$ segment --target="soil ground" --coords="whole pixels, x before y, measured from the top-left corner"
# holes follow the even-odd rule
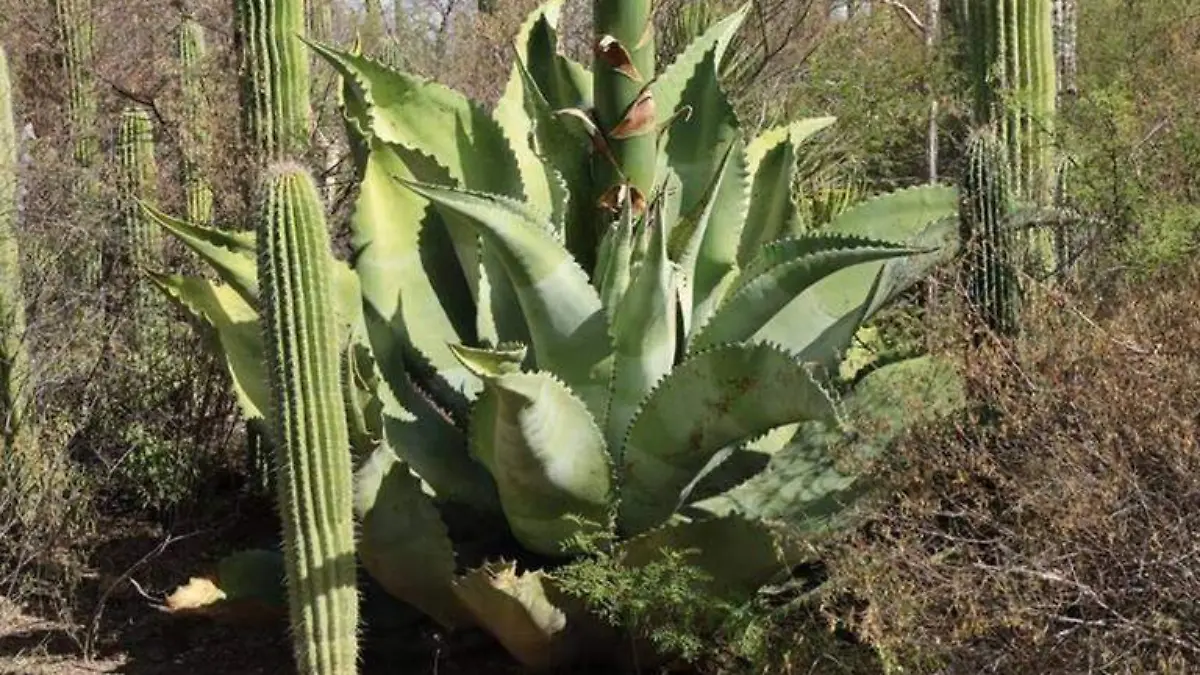
[[[291,670],[286,625],[281,621],[234,625],[202,617],[174,617],[156,609],[153,603],[192,576],[204,573],[220,556],[241,548],[270,545],[276,535],[273,519],[264,505],[241,503],[222,515],[175,519],[175,525],[156,524],[133,518],[118,520],[97,528],[105,536],[87,548],[93,551],[77,589],[27,594],[21,607],[0,594],[0,674],[41,675],[91,675],[101,673],[120,673],[130,675],[181,675],[205,673],[224,675],[280,675]],[[446,638],[424,622],[408,623],[402,628],[365,639],[363,675],[388,672],[427,673],[442,675],[522,672],[505,652],[483,634],[473,632]]]

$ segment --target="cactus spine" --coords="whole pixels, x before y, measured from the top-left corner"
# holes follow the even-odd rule
[[[135,324],[141,333],[148,327],[152,319],[148,306],[152,295],[141,278],[140,269],[160,267],[161,263],[162,242],[159,230],[139,208],[138,200],[154,202],[157,192],[157,167],[154,148],[153,125],[148,112],[141,108],[127,107],[121,114],[115,145],[117,156],[119,203],[121,222],[122,257],[128,266],[129,277],[133,280],[134,304],[138,315]]]
[[[177,52],[181,73],[182,112],[183,116],[181,133],[182,141],[184,191],[186,203],[186,217],[190,222],[204,224],[212,221],[213,191],[203,173],[208,153],[209,137],[208,128],[209,120],[207,99],[203,87],[203,65],[207,55],[207,47],[203,28],[192,18],[186,16],[179,26],[177,37]]]
[[[305,675],[353,675],[356,665],[357,603],[349,440],[339,376],[339,347],[332,302],[332,260],[322,206],[311,178],[304,169],[287,163],[271,170],[261,203],[259,223],[259,275],[272,406],[268,416],[275,446],[278,504],[283,523],[287,579],[294,652],[299,672]]]
[[[1019,295],[1017,283],[1014,277],[1012,234],[1005,231],[1006,220],[1012,210],[1003,147],[987,128],[974,132],[968,144],[968,168],[962,183],[961,236],[965,249],[964,272],[968,297],[974,311],[987,327],[1001,335],[1009,335],[1016,331]]]
[[[242,121],[245,137],[251,148],[263,160],[299,157],[305,153],[308,144],[311,121],[310,103],[310,70],[308,50],[299,39],[305,34],[305,0],[236,0],[237,37],[242,57],[241,69],[242,87]]]
[[[655,74],[655,41],[653,36],[650,0],[594,0],[595,43],[594,80],[596,111],[601,129],[605,133],[617,165],[613,166],[599,153],[597,161],[600,191],[606,194],[618,189],[624,183],[635,189],[642,198],[648,197],[654,184],[656,161],[657,121],[652,98],[647,86]],[[627,64],[631,69],[618,68]],[[629,63],[623,63],[627,54]]]
[[[0,450],[6,451],[12,447],[28,405],[29,358],[24,340],[25,326],[25,315],[18,242],[16,236],[17,206],[17,172],[18,152],[12,89],[5,51],[0,46],[0,369],[3,423],[4,446]]]

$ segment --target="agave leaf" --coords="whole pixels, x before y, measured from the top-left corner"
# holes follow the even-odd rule
[[[495,484],[486,468],[470,456],[468,437],[456,424],[448,412],[438,407],[437,403],[409,377],[394,382],[387,379],[379,390],[382,407],[384,436],[389,447],[429,485],[438,500],[464,504],[483,512],[499,511],[500,505]]]
[[[798,217],[793,191],[798,155],[801,146],[809,137],[830,126],[837,120],[833,116],[799,120],[763,133],[748,145],[746,152],[748,169],[752,177],[750,204],[738,251],[738,262],[744,265],[752,259],[763,245],[782,237],[791,230],[793,221]]]
[[[138,202],[142,212],[166,231],[174,236],[208,263],[222,280],[234,290],[248,303],[256,306],[258,297],[256,245],[254,232],[227,232],[217,228],[193,224],[171,217],[145,202]]]
[[[454,248],[436,214],[428,210],[428,201],[394,181],[392,176],[411,176],[409,165],[420,159],[411,155],[404,162],[394,148],[373,140],[351,220],[353,263],[362,289],[361,299],[370,343],[382,373],[393,389],[404,389],[411,369],[431,392],[447,404],[456,396],[472,396],[482,385],[464,369],[448,348],[450,344],[475,340],[472,297],[459,267],[454,264]]]
[[[577,552],[577,536],[606,532],[611,522],[612,471],[603,436],[585,405],[564,385],[545,372],[490,374],[481,369],[477,372],[488,382],[475,405],[472,418],[471,451],[490,471],[497,484],[504,513],[515,536],[528,549],[548,555],[562,555]]]
[[[749,442],[724,448],[718,452],[692,483],[684,491],[681,503],[689,503],[727,492],[763,470],[777,452],[786,447],[801,425],[791,424],[778,427]]]
[[[601,415],[611,371],[611,347],[606,329],[606,320],[599,296],[588,280],[587,275],[547,230],[545,223],[522,204],[495,196],[408,182],[409,189],[464,216],[464,222],[472,223],[504,266],[509,281],[516,291],[525,320],[528,324],[537,368],[555,373],[588,404],[588,409]]]
[[[513,150],[527,191],[530,205],[545,213],[554,213],[555,208],[553,190],[554,179],[550,174],[552,168],[537,155],[532,142],[535,93],[529,91],[528,77],[523,72],[520,64],[534,58],[553,58],[554,54],[539,53],[531,54],[531,35],[537,29],[554,30],[548,24],[556,23],[561,9],[562,0],[555,0],[538,8],[530,14],[520,28],[514,41],[514,46],[518,57],[503,94],[497,103],[493,115],[508,138]]]
[[[382,421],[382,405],[378,393],[378,372],[369,348],[359,342],[351,342],[343,349],[341,368],[342,388],[352,454],[356,459],[366,457],[383,439]]]
[[[594,191],[591,175],[592,140],[565,117],[556,113],[545,99],[523,63],[518,61],[514,66],[525,81],[528,113],[531,118],[534,148],[540,161],[556,187],[561,183],[561,189],[556,190],[555,196],[559,201],[546,210],[560,226],[568,248],[585,268],[592,266],[596,242],[593,223],[594,207],[590,199]]]
[[[435,506],[421,488],[420,482],[388,448],[380,445],[357,469],[354,476],[355,514],[360,524],[357,550],[364,567],[380,585],[392,595],[418,608],[446,627],[469,626],[471,619],[453,589],[455,560],[452,542]]]
[[[830,428],[819,423],[806,424],[787,447],[775,455],[766,470],[724,494],[694,503],[686,512],[690,515],[722,516],[738,513],[750,518],[780,520],[805,531],[820,531],[845,521],[848,506],[869,489],[871,483],[859,477],[852,463],[874,458],[897,436],[913,426],[951,414],[964,406],[966,399],[963,384],[953,365],[937,357],[923,356],[881,367],[864,377],[844,400],[845,417],[849,424],[845,431]]]
[[[474,373],[479,373],[483,377],[499,377],[507,374],[521,372],[521,366],[527,356],[527,348],[520,344],[503,344],[495,348],[480,348],[457,345],[453,347],[455,355]]]
[[[397,71],[364,57],[309,41],[310,46],[323,57],[345,78],[354,82],[351,94],[360,98],[367,111],[370,132],[382,142],[396,144],[432,157],[449,172],[451,177],[467,188],[515,198],[524,198],[524,193],[517,159],[500,125],[481,107],[450,88]]]
[[[837,272],[863,263],[911,254],[917,251],[885,242],[849,237],[818,235],[782,241],[763,250],[758,258],[774,259],[774,265],[759,264],[738,278],[733,290],[708,323],[699,332],[690,349],[698,350],[724,343],[760,339],[759,331],[798,297],[822,280]],[[824,328],[817,320],[821,315],[809,315],[812,328]],[[792,335],[798,345],[806,334]]]
[[[958,191],[953,187],[934,185],[904,189],[867,200],[853,207],[822,228],[826,233],[858,236],[917,245],[952,243],[943,235],[947,230],[946,226],[930,228],[937,223],[958,213]],[[868,311],[868,317],[904,288],[899,278],[918,276],[912,271],[902,275],[900,268],[905,267],[926,269],[939,259],[940,252],[932,252],[920,260],[879,262],[861,265],[838,274],[830,283],[843,288],[843,307],[855,302],[870,285],[881,270],[887,267],[882,276],[880,285]]]
[[[179,587],[167,597],[158,609],[174,615],[198,615],[223,620],[242,622],[285,618],[287,612],[283,557],[278,551],[253,549],[233,553],[221,559],[213,575],[190,578],[188,583]]]
[[[544,17],[534,24],[528,34],[524,50],[519,44],[517,53],[523,56],[522,61],[528,65],[529,72],[540,91],[552,108],[559,110],[569,108],[589,109],[593,106],[592,75],[586,67],[562,55],[558,49],[557,27],[563,2],[559,0],[551,0],[534,12]]]
[[[678,246],[675,258],[691,282],[682,289],[681,303],[686,309],[686,326],[693,327],[705,325],[722,301],[730,285],[737,278],[736,260],[739,231],[745,216],[747,177],[741,143],[740,138],[729,145],[722,163],[718,166],[698,211],[683,218],[672,233],[672,243]]]
[[[671,116],[687,103],[684,99],[684,89],[692,79],[700,65],[710,55],[718,72],[729,44],[744,20],[751,5],[748,1],[736,12],[715,23],[696,39],[678,56],[674,62],[662,71],[651,85],[651,91],[659,112],[660,118],[665,119]]]
[[[591,107],[591,79],[585,68],[558,54],[556,27],[561,12],[562,0],[554,0],[533,11],[522,26],[515,40],[516,58],[508,84],[494,114],[511,138],[523,142],[513,143],[524,173],[547,185],[547,197],[558,200],[543,206],[531,195],[530,204],[553,216],[556,224],[562,224],[564,215],[567,226],[584,222],[583,209],[590,208],[590,140],[554,112],[563,109],[587,109]],[[577,257],[584,253],[577,241],[580,232],[567,232],[568,246]]]
[[[529,669],[544,670],[569,662],[576,654],[578,644],[572,621],[564,609],[563,595],[557,591],[541,571],[517,573],[516,564],[500,562],[474,570],[455,581],[454,590],[478,623],[496,638],[512,656]]]
[[[639,534],[665,520],[678,506],[684,491],[719,450],[784,425],[807,420],[833,420],[837,417],[833,403],[804,366],[782,350],[769,344],[725,345],[695,355],[682,363],[653,391],[633,421],[620,461],[621,479],[620,525],[624,533]]]
[[[608,447],[619,447],[640,404],[662,377],[669,373],[674,363],[677,321],[673,271],[668,261],[663,226],[651,227],[650,255],[642,265],[619,305],[612,321],[612,333],[615,355],[611,398],[605,426]]]
[[[901,293],[928,276],[931,270],[952,260],[959,250],[960,223],[956,214],[933,221],[907,241],[912,247],[924,249],[925,253],[886,261],[880,275],[881,279],[880,288],[873,297],[867,316],[872,315]]]
[[[630,283],[635,225],[630,204],[626,202],[622,209],[621,217],[607,236],[606,240],[608,248],[604,256],[604,266],[597,279],[603,306],[610,316],[614,314]]]
[[[754,334],[754,340],[775,342],[801,354],[804,359],[831,368],[849,344],[858,326],[902,289],[898,273],[925,270],[938,259],[939,251],[902,258],[864,262],[834,272],[794,298]],[[930,241],[922,235],[931,222],[955,212],[957,199],[954,189],[938,186],[927,186],[902,190],[870,200],[844,213],[819,231],[823,234],[865,237],[917,248]],[[742,275],[747,279],[755,278],[761,268],[775,265],[777,258],[792,255],[788,247],[803,247],[803,238],[797,238],[766,247],[761,255],[750,262]],[[910,261],[919,258],[919,264]]]
[[[207,324],[214,332],[232,380],[239,405],[244,415],[250,419],[262,418],[270,400],[263,358],[262,334],[258,314],[233,287],[198,278],[148,272],[151,281],[190,316]]]
[[[666,163],[681,182],[680,209],[685,216],[694,216],[705,207],[705,196],[713,192],[714,178],[728,161],[727,154],[733,146],[742,142],[737,117],[718,81],[714,52],[708,52],[698,65],[682,93],[684,103],[691,107],[691,116],[675,122],[668,132],[665,141]],[[732,239],[732,258],[736,255],[737,241],[745,214],[746,193],[744,155],[739,149],[734,161],[739,164],[742,181],[740,194],[730,196],[740,206],[735,221],[720,222],[721,227],[732,229],[732,234],[720,233]]]
[[[356,171],[359,177],[369,154],[370,141],[372,137],[368,103],[356,80],[339,76],[337,91],[338,103],[344,128]]]
[[[664,558],[666,550],[684,554],[684,563],[692,567],[703,575],[696,591],[735,603],[749,599],[760,587],[789,570],[799,560],[787,560],[781,542],[782,535],[777,527],[733,514],[728,516],[698,521],[677,520],[630,539],[622,548],[619,561],[627,567],[641,567]]]

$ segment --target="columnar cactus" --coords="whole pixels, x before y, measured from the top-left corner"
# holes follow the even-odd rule
[[[260,207],[258,235],[258,267],[271,403],[268,416],[276,449],[276,474],[279,511],[283,522],[286,574],[294,654],[301,675],[346,675],[356,673],[357,594],[349,438],[339,374],[339,340],[333,308],[333,264],[322,206],[311,177],[299,166],[286,164],[270,169]]]
[[[146,335],[153,320],[149,306],[151,299],[140,271],[160,267],[162,260],[161,231],[153,224],[139,206],[139,201],[155,202],[157,190],[157,167],[154,148],[153,125],[147,110],[128,106],[121,114],[115,146],[117,155],[119,202],[121,224],[120,236],[122,255],[116,258],[128,266],[136,312],[135,327],[141,334]]]
[[[1048,203],[1052,189],[1055,164],[1051,141],[1057,93],[1052,0],[961,0],[960,13],[968,51],[967,58],[975,89],[975,113],[978,124],[993,122],[1007,149],[1013,188],[1022,199],[1040,204]]]
[[[94,79],[94,62],[92,8],[92,0],[54,0],[54,5],[59,42],[63,57],[63,68],[68,87],[68,103],[67,110],[69,131],[73,141],[73,155],[77,166],[87,173],[95,166],[100,151],[96,125],[98,105]],[[103,264],[100,246],[91,246],[82,252],[80,262],[84,284],[94,285],[99,283]],[[79,196],[84,203],[91,204],[99,195],[99,182],[87,174],[79,185]]]
[[[185,17],[179,27],[177,35],[177,52],[181,74],[182,112],[182,129],[183,176],[187,219],[192,223],[205,224],[211,222],[213,193],[204,173],[209,145],[209,113],[207,99],[204,92],[203,63],[207,55],[207,49],[204,30],[200,24],[190,17]]]
[[[1010,334],[1017,329],[1018,291],[1013,264],[1013,235],[1005,230],[1006,220],[1012,211],[1003,147],[989,130],[983,129],[973,134],[968,147],[968,167],[962,185],[961,236],[965,249],[964,272],[969,300],[980,319],[992,330],[1000,334]]]
[[[306,151],[311,126],[309,54],[301,41],[305,28],[305,0],[236,0],[237,37],[242,57],[241,69],[243,129],[247,143],[263,160],[299,157]]]
[[[17,203],[17,173],[18,151],[11,81],[4,49],[0,46],[0,394],[2,407],[4,447],[0,447],[0,456],[10,447],[20,427],[28,402],[29,359],[24,340],[25,318],[18,243],[16,237]]]
[[[96,135],[97,102],[93,68],[94,59],[93,42],[92,5],[91,0],[55,0],[55,9],[59,37],[64,59],[63,64],[69,88],[68,109],[70,131],[75,141],[74,154],[76,161],[83,167],[94,166],[99,150],[99,143]]]
[[[120,190],[123,234],[129,263],[141,267],[148,266],[153,267],[161,263],[161,234],[139,207],[138,200],[154,202],[157,191],[157,166],[155,156],[153,123],[146,109],[130,106],[122,112],[115,146],[117,153],[119,176],[118,186]]]

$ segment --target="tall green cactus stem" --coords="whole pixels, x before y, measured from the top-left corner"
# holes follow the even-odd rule
[[[339,375],[339,342],[332,295],[333,263],[322,206],[310,175],[296,164],[282,164],[270,169],[261,203],[258,234],[259,256],[258,266],[272,407],[268,414],[276,452],[276,480],[279,510],[283,523],[288,593],[294,654],[301,675],[350,675],[356,672],[358,610],[349,439]]]
[[[4,455],[12,447],[28,405],[29,361],[24,339],[25,327],[25,316],[18,243],[16,237],[17,203],[17,177],[18,149],[11,81],[5,50],[0,46],[0,379],[0,393],[2,406],[4,446],[0,450],[0,455]]]
[[[1031,206],[1049,206],[1052,201],[1056,166],[1053,139],[1057,89],[1052,0],[960,0],[958,17],[961,22],[967,48],[966,60],[973,83],[975,117],[978,124],[990,123],[1004,142],[1009,170],[1010,186],[1015,197]],[[1029,230],[1030,259],[1047,269],[1056,267],[1053,238],[1049,232],[1037,228]]]
[[[157,190],[157,167],[154,147],[153,124],[147,110],[128,106],[121,114],[116,143],[123,257],[130,269],[128,277],[134,280],[134,302],[137,314],[135,323],[140,332],[146,328],[152,319],[149,303],[152,296],[140,270],[157,268],[161,266],[162,250],[161,232],[139,206],[139,201],[155,202]]]
[[[999,136],[1004,139],[1012,172],[1012,187],[1022,199],[1040,204],[1048,203],[1052,191],[1055,166],[1052,141],[1057,89],[1052,0],[961,0],[959,17],[964,25],[967,63],[973,83],[976,123],[993,123]]]
[[[1000,335],[1011,335],[1018,329],[1019,289],[1015,278],[1013,234],[1005,231],[1006,220],[1012,211],[1003,147],[989,130],[984,129],[973,133],[968,146],[968,168],[962,184],[961,236],[966,252],[963,269],[969,301],[976,314],[988,328]]]
[[[194,19],[187,17],[181,22],[177,34],[177,53],[181,74],[182,122],[181,135],[182,143],[184,188],[187,221],[199,224],[208,224],[212,218],[213,193],[204,173],[209,147],[209,110],[204,90],[203,65],[207,55],[207,49],[204,30]]]
[[[77,184],[79,201],[88,207],[99,198],[100,183],[90,172],[96,166],[100,150],[97,128],[98,101],[94,80],[94,64],[92,0],[54,0],[56,28],[63,59],[62,65],[68,88],[67,112],[69,132],[73,142],[72,153],[76,164],[85,174],[82,181]],[[90,287],[99,284],[103,266],[101,246],[88,246],[80,255],[79,263],[83,282]]]
[[[616,167],[601,153],[597,153],[597,173],[601,195],[612,195],[623,184],[630,186],[643,198],[648,198],[653,187],[656,167],[657,116],[648,85],[655,75],[655,47],[650,0],[594,0],[595,51],[594,66],[594,94],[598,122],[607,139]]]
[[[58,33],[63,55],[63,65],[69,89],[68,112],[70,130],[74,143],[74,156],[77,163],[86,168],[93,166],[99,153],[99,142],[96,135],[97,99],[94,83],[94,66],[92,4],[91,0],[54,0]]]
[[[237,39],[241,53],[242,103],[243,133],[252,150],[265,161],[301,157],[307,150],[311,124],[310,97],[310,67],[308,50],[300,40],[305,34],[305,0],[235,0],[237,23]]]

